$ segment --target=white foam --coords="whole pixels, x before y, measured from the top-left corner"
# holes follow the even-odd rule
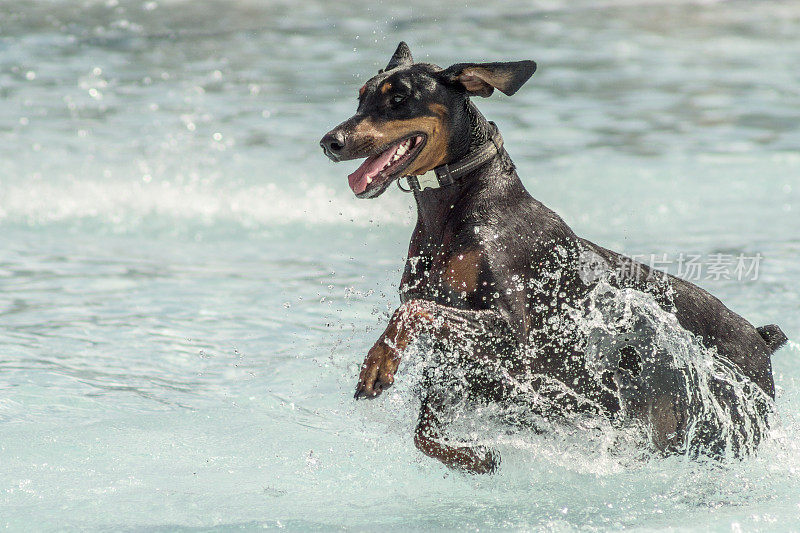
[[[239,188],[194,185],[179,186],[166,182],[101,182],[88,180],[65,183],[38,182],[32,185],[0,182],[0,223],[19,223],[37,225],[93,219],[103,223],[122,226],[142,223],[146,217],[162,217],[208,225],[220,222],[239,223],[246,227],[300,223],[321,224],[345,223],[366,226],[376,223],[409,225],[412,219],[409,201],[392,194],[375,201],[358,200],[351,195],[320,184],[284,189],[273,183]]]

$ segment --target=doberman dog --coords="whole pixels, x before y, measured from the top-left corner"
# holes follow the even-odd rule
[[[451,353],[423,383],[422,404],[414,440],[418,450],[451,466],[475,473],[494,472],[500,461],[496,451],[450,443],[445,435],[454,381],[439,371],[448,365],[473,398],[486,402],[517,401],[527,391],[530,409],[549,419],[573,412],[639,422],[655,450],[667,453],[687,452],[690,440],[750,450],[761,437],[775,393],[770,356],[788,339],[775,324],[756,328],[703,289],[576,236],[558,215],[533,198],[523,186],[495,125],[484,118],[469,98],[473,96],[489,97],[495,89],[512,96],[537,70],[533,61],[456,64],[444,69],[432,64],[414,62],[408,46],[401,41],[387,66],[360,88],[356,114],[326,134],[319,144],[334,162],[367,158],[349,177],[349,185],[358,198],[378,198],[391,183],[405,178],[416,199],[418,217],[400,287],[402,304],[363,361],[355,398],[374,398],[393,384],[404,350],[418,339],[432,341],[428,348]],[[734,441],[717,442],[726,427]],[[744,395],[757,405],[748,409]]]

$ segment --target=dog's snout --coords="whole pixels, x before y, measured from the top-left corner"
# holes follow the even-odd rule
[[[335,161],[340,159],[345,146],[346,140],[345,132],[338,128],[329,132],[321,139],[320,144],[327,156]]]
[[[341,151],[344,147],[345,137],[344,133],[340,130],[335,130],[330,132],[323,137],[321,144],[326,148],[332,152],[337,153]]]

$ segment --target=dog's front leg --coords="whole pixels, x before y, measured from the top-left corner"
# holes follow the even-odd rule
[[[453,446],[447,443],[442,431],[446,422],[442,420],[446,415],[446,404],[440,394],[431,393],[423,400],[417,427],[415,431],[414,441],[417,448],[425,454],[444,463],[448,467],[476,474],[494,473],[500,465],[500,457],[497,452],[484,447]]]
[[[394,313],[385,331],[370,350],[363,364],[354,398],[374,398],[394,383],[394,376],[399,366],[402,353],[411,342],[422,334],[427,334],[438,340],[448,340],[454,333],[458,334],[459,342],[470,340],[476,351],[491,350],[503,341],[508,341],[511,337],[507,323],[493,310],[465,310],[444,306],[430,301],[417,299],[405,303]],[[473,353],[476,358],[487,354]]]
[[[356,391],[356,398],[374,398],[393,384],[403,350],[421,334],[426,334],[451,346],[465,361],[480,362],[500,357],[516,344],[508,323],[497,312],[490,310],[466,310],[449,307],[423,300],[413,300],[406,303],[395,312],[385,331],[370,351],[363,365]],[[435,389],[429,390],[423,401],[414,441],[418,449],[427,455],[439,460],[448,466],[473,473],[489,473],[495,471],[500,461],[498,453],[481,447],[453,446],[447,443],[443,435],[448,410],[445,389],[434,393],[437,384],[433,384]]]

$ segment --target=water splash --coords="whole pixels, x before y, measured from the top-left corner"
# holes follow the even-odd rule
[[[642,362],[641,373],[637,376],[616,374],[615,379],[619,385],[624,416],[648,421],[645,425],[651,439],[671,451],[696,456],[706,454],[721,457],[732,457],[753,452],[768,430],[770,416],[774,410],[772,399],[752,382],[734,365],[718,354],[716,348],[706,348],[699,338],[680,326],[676,316],[660,307],[653,296],[632,288],[616,289],[606,281],[600,281],[588,295],[588,312],[579,324],[587,339],[587,364],[598,375],[612,367],[619,367],[625,346],[634,347]],[[671,425],[672,433],[658,435],[659,424]]]
[[[457,334],[444,345],[424,338],[411,346],[404,359],[403,377],[390,395],[393,413],[404,412],[402,425],[409,426],[419,409],[419,399],[434,389],[449,399],[443,409],[448,420],[447,439],[451,445],[511,449],[513,454],[524,450],[562,463],[577,460],[606,472],[628,468],[632,463],[667,453],[696,460],[705,457],[723,460],[738,458],[753,452],[766,435],[775,418],[773,401],[735,366],[717,354],[716,349],[703,346],[700,339],[680,326],[675,315],[663,309],[653,295],[631,288],[618,289],[602,278],[581,302],[571,310],[584,347],[584,365],[599,383],[612,373],[621,404],[620,412],[612,416],[601,416],[602,408],[591,398],[582,396],[566,383],[546,374],[512,375],[500,360],[482,361],[478,367],[469,364],[468,356],[474,349],[474,335]],[[487,402],[472,394],[476,380],[491,381],[504,390],[502,402]],[[641,361],[641,371],[636,375],[619,370],[625,346],[634,346]],[[565,411],[564,400],[583,406],[575,412]]]

